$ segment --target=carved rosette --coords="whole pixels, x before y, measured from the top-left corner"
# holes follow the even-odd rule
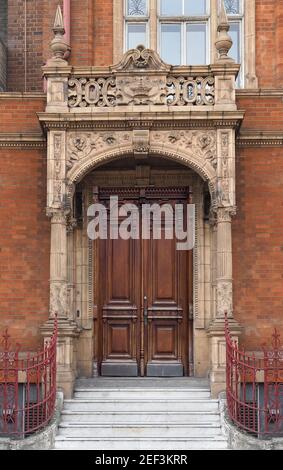
[[[153,146],[162,142],[164,146],[172,147],[175,150],[181,151],[193,155],[203,162],[208,161],[215,170],[217,167],[217,155],[216,132],[211,130],[205,131],[199,131],[185,130],[183,131],[175,131],[153,132],[151,136],[151,143]]]
[[[131,141],[131,134],[128,132],[90,132],[86,133],[82,132],[69,132],[67,139],[67,169],[70,170],[74,165],[76,163],[93,155],[102,153],[102,152],[123,146],[127,146]]]

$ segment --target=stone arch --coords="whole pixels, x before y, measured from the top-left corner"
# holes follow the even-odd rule
[[[159,146],[155,144],[148,152],[152,155],[157,155],[169,160],[172,160],[192,169],[201,177],[203,181],[207,182],[209,189],[213,206],[217,204],[217,176],[215,170],[208,160],[201,158],[196,154],[182,150],[174,149],[172,147],[161,145]],[[134,153],[133,146],[123,147],[97,153],[92,153],[86,157],[78,161],[74,165],[69,171],[67,176],[68,186],[70,188],[68,198],[72,197],[76,184],[82,180],[89,172],[97,167],[115,160],[127,157],[130,158]]]

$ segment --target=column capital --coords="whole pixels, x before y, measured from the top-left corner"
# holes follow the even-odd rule
[[[237,212],[237,210],[236,206],[229,206],[227,207],[219,206],[215,208],[214,207],[213,211],[215,214],[215,223],[227,222],[231,222],[233,216],[235,216]]]
[[[67,220],[70,212],[68,209],[60,207],[57,208],[53,207],[47,207],[46,209],[46,213],[47,217],[51,219],[53,223],[62,223],[67,224]]]

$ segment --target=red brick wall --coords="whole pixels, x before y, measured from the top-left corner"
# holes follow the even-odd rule
[[[36,348],[41,341],[38,329],[48,317],[48,309],[49,257],[50,223],[45,214],[46,200],[46,149],[32,149],[6,148],[0,147],[0,295],[0,332],[6,324],[13,337],[23,343],[23,347]],[[34,99],[17,97],[17,99],[0,99],[0,132],[33,132],[40,133],[41,129],[35,112],[43,111],[45,104],[45,98]]]
[[[94,41],[94,64],[99,66],[110,65],[113,63],[113,4],[112,0],[105,0],[102,2],[98,0],[95,0],[95,13],[94,11],[95,18]]]
[[[46,100],[43,94],[37,98],[28,95],[20,97],[22,96],[16,94],[14,99],[3,99],[3,96],[0,100],[0,132],[17,133],[25,132],[34,133],[40,133],[42,132],[40,124],[36,113],[44,111],[46,104]]]
[[[283,148],[261,148],[246,148],[238,149],[237,156],[237,202],[238,212],[233,223],[233,258],[234,300],[235,317],[245,328],[242,343],[249,349],[258,348],[264,340],[268,340],[271,334],[271,330],[276,326],[283,331],[283,223],[282,219],[283,205]]]
[[[25,55],[25,4],[24,0],[9,0],[8,5],[8,80],[7,87],[8,91],[42,91],[41,67],[43,62],[42,51],[43,13],[42,6],[42,2],[37,0],[30,0],[26,2],[27,11],[26,20],[27,25],[26,30],[26,40],[27,50]]]
[[[0,165],[1,169],[0,186],[0,284],[0,331],[7,325],[13,339],[20,341],[24,348],[36,349],[42,341],[39,332],[39,328],[48,317],[49,293],[48,295],[49,283],[50,223],[45,214],[46,200],[46,150],[21,150],[0,148]]]

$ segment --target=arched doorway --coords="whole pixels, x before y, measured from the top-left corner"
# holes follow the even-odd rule
[[[194,374],[193,355],[193,319],[191,314],[193,306],[193,250],[177,250],[176,219],[173,218],[172,234],[168,234],[168,221],[163,210],[172,208],[172,215],[177,204],[184,209],[185,223],[187,204],[192,202],[192,183],[193,173],[178,163],[157,157],[152,157],[143,162],[132,157],[107,164],[92,172],[86,179],[84,184],[88,191],[93,191],[93,200],[107,208],[107,239],[93,241],[96,258],[94,265],[94,361],[98,374],[105,376],[186,376]],[[127,216],[122,210],[125,205],[135,209],[136,223],[135,232],[125,239],[119,235],[112,240],[110,236],[110,198],[117,198],[120,215],[119,220],[120,230]],[[142,233],[146,222],[143,217],[145,208],[158,209],[161,222],[160,232],[156,233],[153,223],[153,213],[150,214],[150,229],[145,239]]]

